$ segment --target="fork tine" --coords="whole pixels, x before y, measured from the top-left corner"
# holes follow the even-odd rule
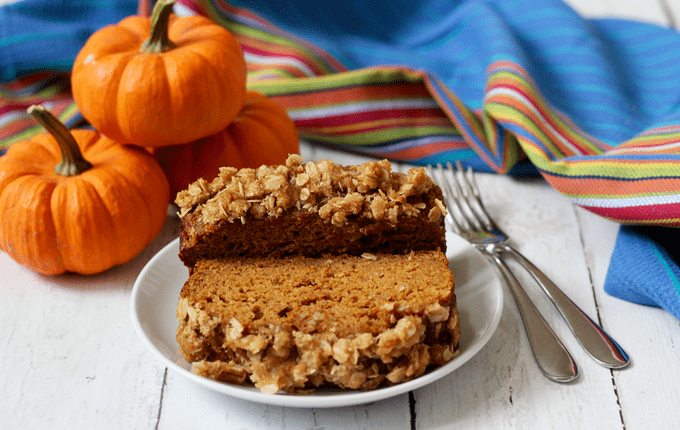
[[[447,212],[446,220],[455,232],[460,234],[461,232],[470,231],[471,227],[464,215],[454,191],[451,185],[451,181],[447,180],[442,164],[436,163],[436,174],[433,166],[429,165],[426,168],[427,173],[437,182],[442,190],[444,200],[447,207]]]
[[[488,213],[481,199],[481,196],[471,166],[466,170],[464,170],[460,161],[456,159],[456,165],[458,174],[457,179],[462,189],[462,193],[470,207],[485,230],[492,231],[499,230],[491,217]]]
[[[447,162],[448,171],[450,170],[453,177],[453,183],[455,187],[459,206],[463,209],[463,213],[470,224],[472,224],[477,231],[484,231],[485,227],[482,223],[475,208],[471,203],[469,185],[464,179],[460,179],[461,166],[460,161],[456,160],[456,167],[453,166],[451,162]]]

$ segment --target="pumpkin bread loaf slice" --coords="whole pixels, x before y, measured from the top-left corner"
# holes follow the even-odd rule
[[[438,251],[412,251],[406,254],[374,254],[309,257],[302,256],[233,258],[198,260],[181,292],[177,313],[179,324],[177,338],[182,356],[193,365],[194,373],[216,380],[240,384],[251,383],[265,393],[306,391],[329,385],[343,388],[368,390],[409,380],[422,375],[427,369],[446,363],[459,352],[460,327],[454,292],[454,281],[445,255]]]
[[[442,192],[422,168],[414,168],[405,173],[392,171],[391,164],[386,160],[345,167],[327,160],[303,163],[300,155],[290,155],[284,165],[260,167],[256,169],[221,168],[219,175],[211,182],[200,179],[178,194],[176,200],[182,220],[180,236],[180,259],[191,269],[199,260],[243,256],[270,256],[281,257],[289,255],[319,256],[326,254],[343,254],[360,255],[365,252],[401,254],[416,250],[446,250]]]

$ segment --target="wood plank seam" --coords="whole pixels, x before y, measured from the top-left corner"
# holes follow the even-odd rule
[[[613,387],[619,412],[620,420],[621,420],[622,430],[626,430],[626,426],[623,414],[621,403],[619,398],[618,389],[614,372],[614,370],[610,370],[612,382]]]
[[[409,402],[410,424],[410,429],[412,430],[416,430],[417,427],[416,424],[417,423],[415,407],[416,403],[415,397],[413,393],[413,391],[409,391],[408,396]]]
[[[157,419],[155,427],[155,430],[158,430],[160,425],[163,403],[164,393],[167,382],[168,368],[166,367],[165,366],[163,380],[161,385],[161,389],[159,403]]]
[[[579,239],[581,246],[591,290],[595,307],[597,323],[606,330],[603,324],[600,311],[600,305],[597,297],[597,293],[595,285],[595,281],[593,275],[592,270],[586,258],[587,252],[587,247],[584,235],[583,221],[575,205],[572,203],[572,209],[576,218],[578,226]],[[621,404],[619,397],[616,378],[614,371],[610,369],[611,379],[613,391],[615,397],[622,426],[622,430],[626,430],[626,427]]]
[[[677,30],[677,27],[675,19],[672,13],[671,14],[671,9],[669,5],[667,0],[660,0],[660,5],[662,10],[665,17],[668,21],[669,25],[669,27]]]

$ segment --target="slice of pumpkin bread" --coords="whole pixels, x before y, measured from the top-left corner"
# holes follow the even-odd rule
[[[220,381],[242,384],[252,383],[264,393],[307,391],[326,385],[365,390],[406,381],[421,375],[428,369],[446,363],[459,352],[460,329],[452,276],[446,256],[439,250],[410,252],[406,254],[374,254],[309,257],[302,256],[199,259],[181,292],[177,313],[179,324],[177,338],[181,352],[197,374]]]
[[[176,196],[182,220],[179,257],[190,269],[201,259],[243,256],[272,256],[301,255],[310,256],[351,254],[360,255],[365,252],[404,253],[414,250],[446,250],[442,192],[422,168],[415,168],[406,173],[392,171],[391,164],[386,160],[345,167],[327,160],[303,163],[300,155],[290,155],[285,165],[245,169],[222,168],[219,175],[211,182],[200,179]]]

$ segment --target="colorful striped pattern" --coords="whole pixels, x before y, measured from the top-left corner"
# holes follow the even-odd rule
[[[469,158],[476,156],[458,130],[427,90],[420,73],[402,69],[378,68],[380,69],[341,73],[300,80],[261,80],[251,81],[250,88],[265,93],[286,108],[297,126],[300,134],[307,140],[332,145],[348,146],[353,150],[378,157],[384,157],[396,160],[425,163],[437,161],[431,154],[452,153],[467,153]]]
[[[298,127],[301,137],[311,142],[353,150],[364,154],[422,165],[452,159],[461,159],[481,170],[491,171],[487,162],[481,160],[457,125],[451,121],[445,107],[434,99],[428,87],[432,78],[426,73],[402,67],[378,67],[352,71],[325,51],[275,26],[247,9],[235,7],[224,1],[209,1],[197,2],[180,0],[180,4],[185,7],[184,13],[204,14],[229,29],[240,41],[249,69],[249,88],[266,94],[286,108]],[[476,120],[475,113],[467,112],[467,119]],[[511,159],[505,164],[512,166],[517,159]],[[518,151],[507,151],[513,156],[517,156]],[[450,91],[445,100],[452,100]]]
[[[58,2],[39,0],[21,0],[0,6],[0,155],[9,145],[26,139],[37,133],[44,132],[25,111],[32,104],[42,103],[70,127],[82,123],[82,117],[70,96],[70,84],[69,73],[76,55],[91,33],[104,26],[134,13],[137,9],[136,0],[62,1]]]
[[[32,104],[42,104],[68,126],[72,127],[82,122],[82,117],[70,95],[70,85],[68,76],[61,76],[50,73],[40,73],[30,75],[7,84],[0,85],[0,154],[4,152],[11,144],[28,139],[32,136],[44,131],[26,111]]]
[[[557,0],[462,1],[451,7],[452,14],[439,10],[444,3],[432,0],[415,1],[425,11],[406,40],[398,33],[391,42],[356,39],[355,28],[343,28],[342,16],[332,23],[355,38],[341,46],[339,36],[291,24],[286,20],[305,11],[280,0],[275,11],[261,2],[212,0],[179,0],[180,11],[204,14],[233,32],[242,45],[249,69],[249,87],[267,94],[286,108],[304,140],[415,164],[426,164],[456,159],[476,169],[506,173],[526,157],[555,189],[590,211],[622,223],[680,226],[680,48],[680,36],[675,32],[651,25],[620,20],[586,21]],[[21,113],[6,114],[25,105],[27,99],[45,97],[61,105],[60,115],[69,122],[78,121],[77,110],[57,91],[51,94],[43,83],[42,94],[17,89],[31,87],[24,81],[3,88],[0,122],[0,145],[6,146],[33,133]],[[394,0],[393,7],[411,7],[415,0]],[[315,13],[326,13],[327,4],[314,3]],[[389,35],[390,28],[374,28],[376,35]],[[405,47],[411,50],[400,57],[393,53]],[[436,23],[427,22],[427,14],[439,17]],[[358,6],[375,13],[370,2]],[[437,58],[438,49],[452,49]]]
[[[373,66],[344,72],[342,66],[322,68],[314,65],[331,63],[328,53],[312,47],[243,8],[239,8],[220,0],[197,1],[183,0],[182,4],[195,13],[205,14],[231,30],[241,41],[247,56],[256,51],[258,62],[250,62],[250,86],[269,95],[286,107],[305,139],[391,159],[423,164],[459,158],[480,168],[473,160],[481,159],[486,167],[500,173],[508,172],[525,154],[551,185],[581,206],[595,213],[622,223],[680,226],[680,116],[671,114],[670,123],[636,132],[629,129],[630,138],[617,142],[621,128],[615,120],[626,117],[626,107],[613,83],[617,79],[607,74],[608,68],[592,66],[604,59],[591,58],[584,62],[574,61],[574,55],[565,55],[564,46],[554,40],[542,46],[544,55],[556,61],[555,67],[563,70],[568,83],[580,91],[594,93],[574,113],[580,125],[559,109],[559,98],[550,103],[528,71],[512,56],[499,57],[487,66],[483,109],[472,110],[434,74],[406,67]],[[642,81],[639,85],[652,83],[644,72],[649,70],[657,78],[666,75],[680,85],[680,74],[670,69],[680,57],[680,36],[653,26],[631,25],[614,35],[641,56],[630,61],[640,66],[630,78]],[[572,28],[573,12],[564,6],[544,4],[540,14],[540,28],[532,34],[533,39],[582,36]],[[521,1],[509,1],[504,3],[517,21],[536,26],[538,13]],[[665,64],[663,73],[658,68],[659,64],[639,64],[653,54],[659,58],[655,62]],[[664,59],[656,50],[660,47],[673,49]],[[658,88],[645,88],[644,97],[655,91],[660,98]],[[677,113],[677,104],[666,109]],[[284,52],[279,38],[286,38]],[[601,132],[608,127],[614,129],[614,133]],[[549,90],[554,83],[541,84]],[[283,55],[285,63],[276,62]]]

